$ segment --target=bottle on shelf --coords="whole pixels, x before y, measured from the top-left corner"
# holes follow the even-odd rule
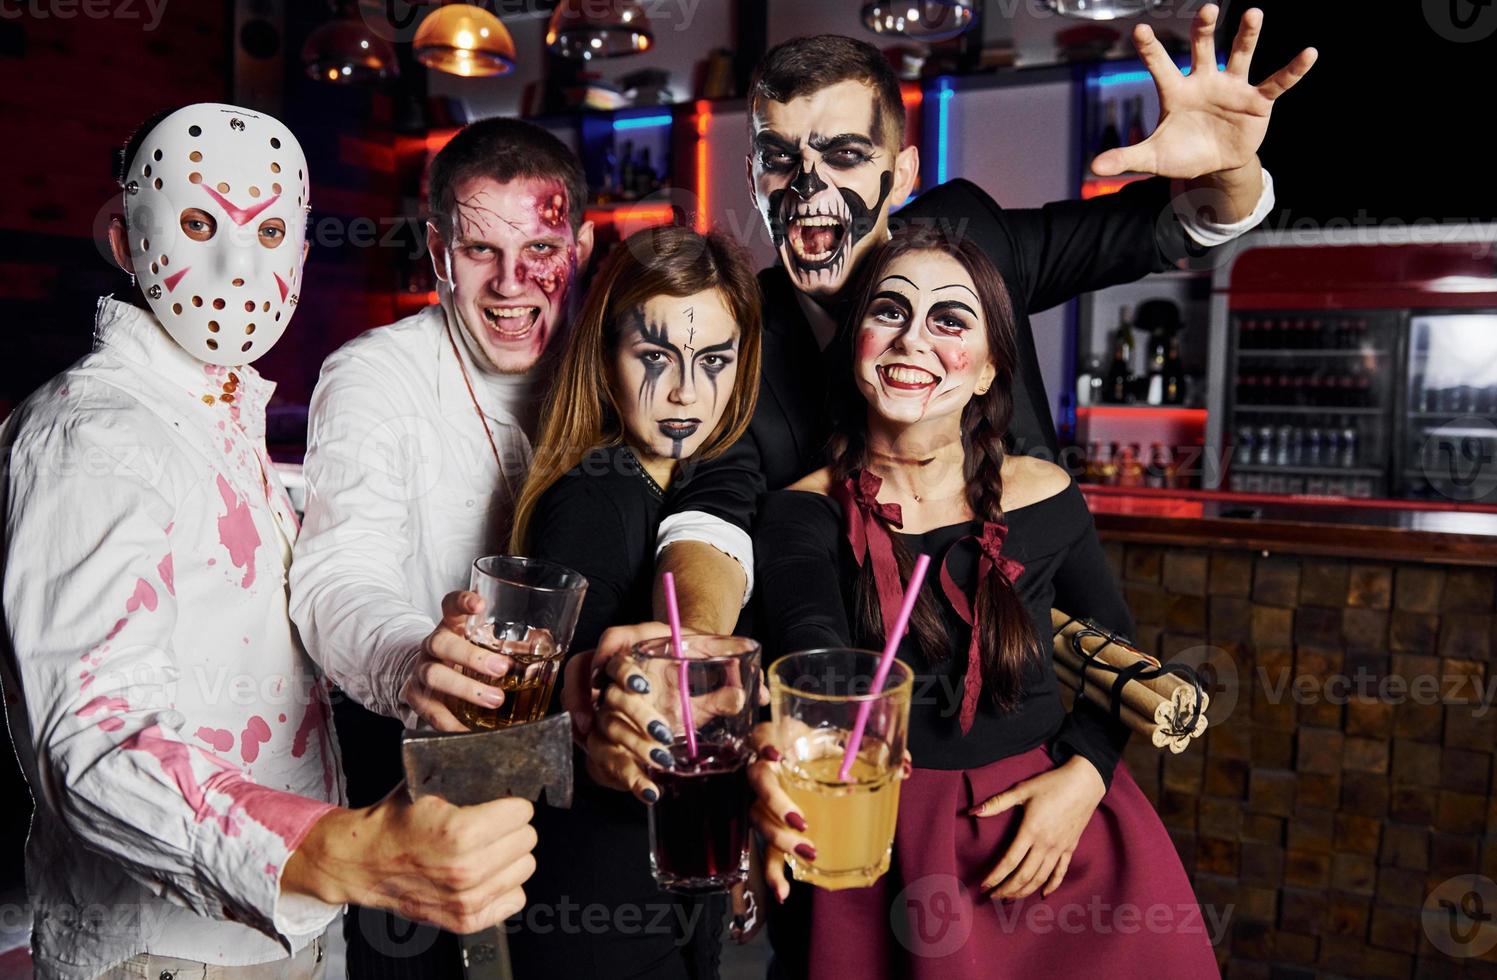
[[[1130,320],[1131,310],[1125,306],[1120,310],[1120,322],[1113,335],[1112,358],[1105,385],[1107,401],[1121,405],[1131,400],[1131,391],[1133,379],[1132,363],[1133,353],[1133,333]]]
[[[1102,403],[1105,374],[1100,356],[1093,354],[1087,356],[1082,370],[1077,379],[1076,400],[1077,406],[1088,406]]]
[[[1150,352],[1148,366],[1145,400],[1149,405],[1156,406],[1165,404],[1165,367],[1168,356],[1168,345],[1162,330],[1156,330],[1150,335]]]
[[[1140,95],[1130,99],[1127,127],[1127,135],[1126,139],[1127,145],[1133,145],[1143,142],[1147,135],[1144,128],[1143,119],[1143,99]]]
[[[1112,486],[1118,485],[1118,470],[1117,459],[1118,451],[1116,442],[1102,445],[1099,455],[1098,474],[1100,484]]]
[[[1356,428],[1351,425],[1349,420],[1343,420],[1344,424],[1340,438],[1340,456],[1339,465],[1346,468],[1353,468],[1359,465],[1358,440],[1358,434]]]
[[[1117,103],[1114,99],[1104,102],[1104,117],[1105,121],[1098,140],[1098,150],[1098,154],[1123,146],[1118,124]]]
[[[1142,487],[1145,483],[1145,476],[1144,465],[1140,458],[1139,445],[1131,444],[1122,450],[1121,460],[1118,465],[1117,480],[1117,485],[1124,487]]]
[[[1164,388],[1163,397],[1164,403],[1170,405],[1183,405],[1186,400],[1186,378],[1181,358],[1179,336],[1177,332],[1169,338],[1163,369]]]

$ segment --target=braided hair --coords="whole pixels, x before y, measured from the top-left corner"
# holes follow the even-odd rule
[[[963,409],[960,426],[964,453],[963,471],[967,502],[978,521],[1002,523],[1004,441],[1013,413],[1012,387],[1016,350],[1014,316],[1006,285],[989,259],[970,238],[949,236],[926,224],[910,224],[896,231],[888,241],[877,246],[864,263],[851,294],[855,298],[847,328],[856,333],[888,268],[899,257],[922,252],[939,252],[959,261],[974,281],[996,376],[985,393],[974,396]],[[1031,619],[1007,575],[988,575],[986,588],[974,598],[981,635],[983,697],[1000,712],[1013,709],[1020,699],[1024,667],[1038,656]],[[831,478],[838,483],[867,466],[868,406],[848,369],[836,381],[832,403],[833,433],[829,447]],[[922,589],[908,627],[922,656],[930,664],[942,663],[950,654],[950,642],[931,588]],[[853,628],[858,643],[878,647],[883,645],[883,622],[870,560],[860,570],[854,586]],[[893,550],[902,580],[908,581],[915,560],[898,536],[893,534]]]

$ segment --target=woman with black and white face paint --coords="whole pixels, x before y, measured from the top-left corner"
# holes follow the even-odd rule
[[[571,648],[590,651],[609,626],[651,619],[657,529],[678,489],[690,483],[692,463],[715,457],[742,435],[751,417],[759,384],[760,304],[757,284],[742,253],[725,237],[669,227],[642,231],[626,240],[601,268],[571,334],[546,408],[529,478],[520,496],[510,550],[570,567],[586,576],[589,584]],[[610,790],[579,773],[571,810],[538,806],[539,876],[526,885],[531,906],[561,908],[565,903],[639,909],[646,927],[626,935],[524,928],[510,937],[516,975],[683,977],[713,973],[724,898],[688,899],[659,890],[650,872],[646,804],[658,797]],[[589,770],[615,756],[624,737],[643,739],[667,762],[670,737],[629,730],[625,718],[604,714],[588,742]]]

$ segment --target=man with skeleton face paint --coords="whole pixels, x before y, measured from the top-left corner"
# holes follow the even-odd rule
[[[123,158],[123,212],[109,227],[113,256],[138,284],[137,294],[99,300],[93,352],[37,391],[0,426],[3,607],[0,659],[15,747],[38,806],[26,849],[33,960],[40,978],[196,975],[305,978],[323,975],[323,931],[349,901],[388,907],[418,898],[432,921],[445,927],[485,926],[518,908],[534,839],[528,802],[508,799],[480,808],[416,807],[396,798],[360,811],[346,808],[325,683],[303,651],[288,615],[285,577],[298,520],[265,447],[265,408],[274,386],[250,367],[287,331],[302,284],[309,185],[303,150],[286,126],[265,114],[230,105],[200,104],[168,113],[133,137]],[[441,880],[440,865],[487,864],[483,922],[462,913],[475,905],[473,891]],[[387,882],[413,861],[426,865],[420,896],[393,894]],[[79,915],[91,908],[129,910],[130,914]]]

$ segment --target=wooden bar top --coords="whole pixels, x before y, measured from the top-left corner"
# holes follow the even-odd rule
[[[1497,506],[1419,501],[1371,501],[1340,499],[1292,498],[1221,492],[1122,488],[1081,484],[1102,540],[1355,558],[1474,565],[1497,565]]]

